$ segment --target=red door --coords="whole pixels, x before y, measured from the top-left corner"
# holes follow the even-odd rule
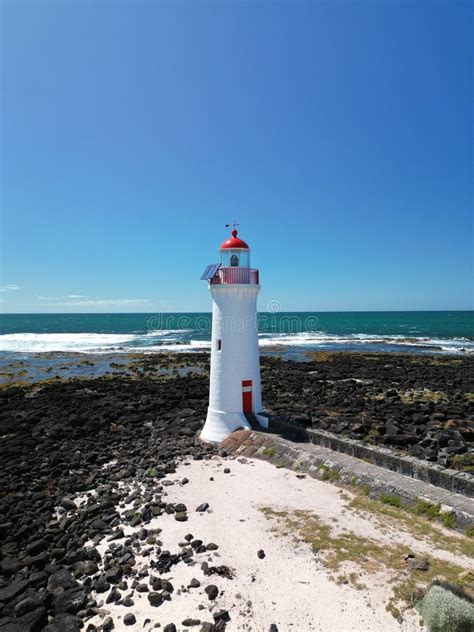
[[[252,413],[252,380],[242,380],[242,404],[244,413]]]

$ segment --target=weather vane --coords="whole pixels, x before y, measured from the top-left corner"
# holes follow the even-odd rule
[[[234,230],[235,230],[238,225],[239,227],[239,223],[238,223],[234,220],[232,224],[227,224],[226,223],[225,227],[230,227],[232,225]]]

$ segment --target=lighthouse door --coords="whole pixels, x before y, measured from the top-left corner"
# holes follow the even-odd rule
[[[242,380],[242,400],[243,410],[244,414],[252,412],[252,380]]]

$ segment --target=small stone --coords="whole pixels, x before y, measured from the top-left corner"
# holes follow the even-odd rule
[[[269,628],[269,632],[278,632],[278,628],[276,624],[272,623]]]
[[[84,573],[89,576],[94,574],[98,572],[99,569],[97,564],[95,561],[87,560],[84,564]]]
[[[188,618],[182,621],[182,625],[186,626],[187,627],[196,626],[200,624],[202,622],[198,619]]]
[[[84,607],[87,599],[85,591],[81,589],[72,589],[63,592],[57,596],[54,602],[54,609],[56,613],[65,613],[74,614]]]
[[[108,616],[106,617],[105,617],[102,623],[102,630],[106,631],[109,630],[113,629],[114,625],[114,623],[112,617]]]
[[[95,590],[97,593],[101,593],[105,592],[110,588],[110,584],[109,583],[104,576],[102,576],[96,581],[94,586]]]
[[[76,509],[76,504],[70,498],[65,496],[61,500],[59,504],[63,509],[75,511]]]
[[[163,598],[161,594],[156,592],[150,592],[148,595],[148,600],[151,606],[157,607],[160,606],[163,602]]]
[[[106,604],[118,602],[121,598],[121,594],[117,589],[114,585],[106,599]]]
[[[196,508],[196,512],[204,512],[209,508],[209,504],[206,502],[201,504]]]
[[[28,580],[19,580],[21,581],[16,581],[1,589],[0,590],[0,602],[5,603],[10,601],[22,593],[27,588],[29,583]]]
[[[16,604],[14,608],[15,613],[16,617],[20,617],[39,608],[43,607],[43,599],[37,594],[33,594],[23,599]]]
[[[124,536],[125,538],[124,534],[123,529],[119,528],[107,539],[108,542],[123,538]]]
[[[141,593],[148,592],[148,586],[144,583],[139,583],[135,588],[137,592]]]
[[[257,553],[258,558],[260,559],[264,559],[265,557],[265,553],[261,548]]]
[[[227,610],[220,610],[220,611],[213,614],[214,621],[217,623],[221,621],[228,622],[231,620],[230,616]]]
[[[417,557],[411,554],[407,556],[406,555],[405,560],[407,564],[411,570],[416,570],[427,571],[430,565],[429,561],[425,558]]]
[[[63,568],[49,576],[47,587],[48,591],[54,594],[58,594],[64,590],[79,587],[79,583],[75,579],[70,571],[65,568]]]
[[[171,624],[167,624],[163,629],[163,632],[177,632],[177,629],[174,623],[169,623]]]
[[[136,618],[134,614],[132,613],[128,613],[124,616],[123,621],[123,623],[128,626],[133,625],[136,623]]]
[[[44,632],[79,632],[84,625],[82,619],[77,616],[69,614],[60,613],[51,620],[48,625],[44,628]],[[97,628],[95,626],[90,630],[96,630]],[[89,632],[89,627],[87,629]]]
[[[213,585],[208,585],[205,589],[205,591],[208,596],[208,600],[213,600],[217,598],[219,592],[217,586]]]
[[[189,584],[188,583],[188,588],[197,588],[201,585],[199,581],[195,578],[192,578]]]
[[[230,473],[231,472],[230,468],[224,468],[223,472],[226,474]]]
[[[216,550],[219,548],[217,544],[210,542],[212,543],[209,543],[205,546],[206,550],[211,551]]]
[[[114,566],[110,568],[105,572],[105,577],[108,582],[112,584],[116,584],[120,582],[122,578],[123,574],[122,569],[120,566]]]
[[[187,516],[186,512],[178,512],[174,514],[175,520],[178,521],[182,522],[187,521]]]

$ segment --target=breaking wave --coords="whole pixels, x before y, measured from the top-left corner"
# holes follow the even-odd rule
[[[97,333],[17,333],[0,335],[0,352],[21,353],[76,352],[83,353],[122,353],[141,352],[150,353],[164,351],[201,351],[210,349],[210,333],[195,329],[169,329],[125,334]],[[332,334],[321,331],[308,331],[296,333],[259,333],[259,342],[262,349],[272,351],[297,349],[302,350],[352,350],[407,351],[458,354],[474,354],[474,341],[466,338],[433,338],[421,336],[361,334],[357,333],[345,335]]]

